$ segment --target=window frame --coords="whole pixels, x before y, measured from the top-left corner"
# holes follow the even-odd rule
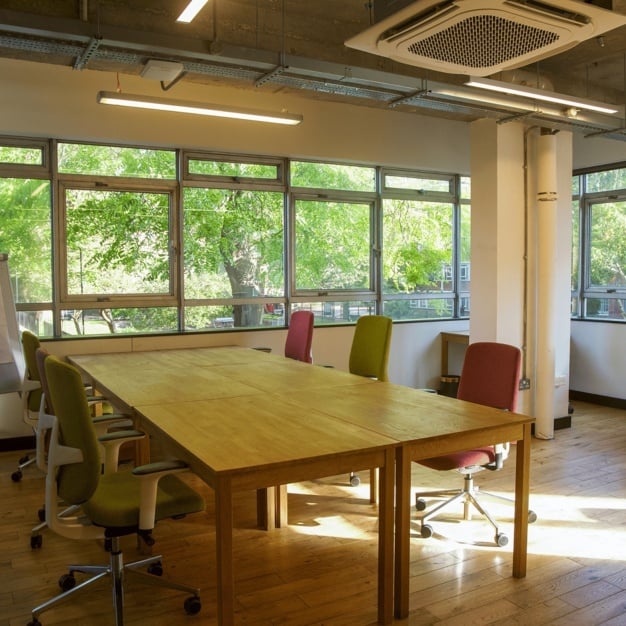
[[[420,300],[452,300],[452,317],[400,319],[396,321],[437,321],[459,318],[460,301],[469,297],[469,292],[459,293],[460,213],[462,205],[471,206],[471,198],[461,198],[461,184],[469,178],[465,175],[416,170],[352,162],[298,159],[293,162],[372,169],[375,188],[371,191],[295,186],[290,185],[290,158],[284,157],[249,155],[180,148],[69,140],[0,137],[0,144],[41,148],[45,165],[0,164],[0,176],[49,180],[51,187],[52,303],[32,303],[17,308],[23,311],[53,311],[53,337],[61,336],[61,312],[68,310],[176,307],[179,333],[190,332],[185,329],[185,310],[189,307],[200,306],[252,304],[277,305],[284,307],[283,323],[288,324],[289,310],[305,307],[336,307],[342,303],[350,307],[349,317],[339,317],[328,323],[349,323],[364,311],[382,313],[386,303],[395,299],[416,299],[414,294],[382,294],[382,204],[386,197],[408,198],[419,202],[453,203],[453,239],[451,243],[454,267],[452,292],[418,294]],[[239,188],[254,191],[273,191],[283,193],[283,248],[284,296],[278,297],[184,299],[183,194],[186,187],[225,189]],[[67,281],[66,220],[65,193],[73,188],[169,194],[168,256],[170,267],[169,289],[167,294],[69,294]],[[298,200],[356,203],[369,205],[369,286],[365,289],[295,289],[295,211]],[[172,151],[176,159],[176,178],[146,178],[138,176],[113,176],[57,172],[56,149],[60,143]],[[276,177],[228,176],[189,173],[189,165],[194,159],[238,163],[268,165],[276,168]],[[382,187],[388,175],[430,180],[447,181],[448,192]],[[141,334],[163,332],[148,328]]]
[[[591,238],[592,220],[592,213],[594,205],[620,202],[626,202],[626,187],[619,189],[611,189],[589,192],[587,188],[587,175],[626,169],[626,162],[620,162],[606,166],[575,170],[573,174],[574,184],[578,178],[577,192],[573,189],[572,198],[573,205],[578,201],[578,272],[576,288],[571,290],[571,315],[572,319],[617,323],[626,323],[626,319],[612,318],[604,315],[600,316],[588,312],[591,300],[626,300],[626,286],[615,288],[591,284],[591,258],[592,242]]]
[[[179,259],[177,254],[179,237],[178,208],[178,182],[166,179],[148,179],[64,174],[58,176],[57,187],[57,194],[55,262],[59,309],[91,309],[160,307],[178,307],[179,277],[178,267]],[[142,294],[101,293],[97,294],[69,294],[67,275],[68,269],[66,237],[67,212],[65,192],[70,190],[86,190],[118,192],[141,192],[163,194],[169,197],[168,216],[168,231],[169,287],[167,293]]]

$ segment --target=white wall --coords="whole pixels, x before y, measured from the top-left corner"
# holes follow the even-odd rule
[[[578,169],[622,162],[626,161],[626,141],[620,141],[607,139],[599,137],[591,137],[585,138],[584,134],[576,133],[573,140],[574,158],[573,168]]]
[[[273,94],[262,88],[256,92],[230,88],[180,83],[164,94],[158,83],[131,76],[120,76],[122,92],[266,109],[274,111],[285,109],[305,116],[302,125],[291,127],[155,111],[134,110],[96,104],[97,91],[116,91],[115,74],[2,59],[0,63],[2,90],[0,98],[0,134],[8,134],[166,146],[177,146],[228,152],[356,161],[367,163],[396,165],[439,171],[467,173],[469,169],[468,128],[466,124],[406,113],[307,99],[294,95]]]
[[[625,373],[626,369],[626,325],[618,323],[610,323],[573,321],[571,331],[571,356],[570,389],[581,392],[613,398],[626,399]]]

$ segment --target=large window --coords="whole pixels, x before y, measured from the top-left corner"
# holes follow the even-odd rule
[[[0,251],[9,253],[9,265],[21,323],[43,336],[170,332],[284,326],[295,309],[313,310],[317,324],[351,323],[363,314],[384,313],[398,320],[422,320],[460,317],[469,315],[469,179],[454,175],[388,169],[368,165],[330,163],[194,151],[0,138]]]
[[[438,319],[462,316],[469,314],[469,207],[461,204],[458,191],[459,177],[391,170],[383,170],[382,237],[382,264],[384,312],[395,319]]]
[[[589,319],[626,320],[626,169],[621,167],[605,171],[583,173],[575,176],[573,214],[574,218],[572,278],[572,314]]]

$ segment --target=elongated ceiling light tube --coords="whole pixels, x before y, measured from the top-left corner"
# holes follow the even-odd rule
[[[209,0],[191,0],[187,6],[176,20],[178,22],[190,23],[193,20],[208,1]]]
[[[549,102],[575,108],[593,111],[600,113],[613,114],[617,113],[618,109],[606,104],[572,96],[568,96],[525,86],[477,77],[469,77],[465,85],[502,93]]]
[[[204,104],[196,102],[164,99],[147,96],[101,91],[97,93],[97,103],[136,108],[202,115],[271,123],[287,125],[299,125],[303,120],[302,115],[283,113],[271,113],[253,109],[225,107],[212,104]]]

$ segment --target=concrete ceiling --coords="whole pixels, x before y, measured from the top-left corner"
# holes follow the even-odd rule
[[[150,58],[183,63],[184,73],[179,80],[210,84],[231,83],[253,90],[298,92],[305,97],[346,101],[363,106],[381,107],[467,121],[489,116],[504,122],[522,117],[556,129],[567,128],[590,135],[599,133],[615,139],[626,139],[624,112],[626,73],[626,25],[519,71],[558,92],[619,104],[622,112],[617,116],[582,114],[571,120],[561,112],[544,107],[522,112],[502,98],[486,103],[464,97],[464,77],[420,69],[346,47],[343,41],[371,26],[374,20],[374,3],[358,0],[211,0],[191,24],[177,24],[176,19],[189,0],[3,0],[0,6],[0,57],[20,59],[124,74],[140,74]],[[175,84],[165,81],[161,87],[175,98]]]

